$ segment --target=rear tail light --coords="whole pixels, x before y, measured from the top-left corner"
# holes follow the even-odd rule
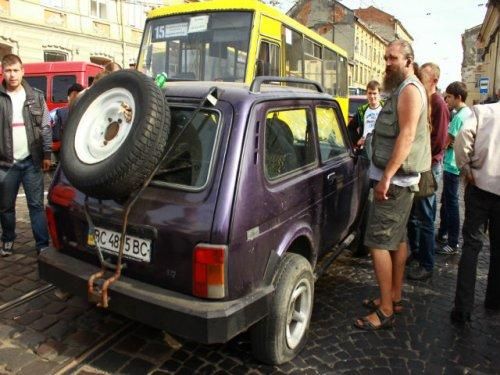
[[[64,207],[69,207],[75,196],[76,192],[74,188],[70,186],[64,185],[54,185],[51,189],[49,195],[49,201]]]
[[[226,287],[225,283],[226,277],[227,246],[219,245],[199,244],[194,248],[193,263],[193,295],[200,297],[216,299],[225,297],[226,293]]]
[[[60,243],[57,231],[56,223],[53,209],[49,206],[46,206],[46,215],[49,232],[52,242],[53,246],[58,249],[61,249],[61,243]]]

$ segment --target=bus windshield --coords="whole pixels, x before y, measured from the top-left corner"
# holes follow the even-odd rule
[[[167,73],[169,80],[184,80],[223,81],[244,82],[252,22],[252,12],[225,12],[207,12],[168,16],[149,20],[146,26],[138,62],[138,69],[149,76],[154,77],[160,73]]]

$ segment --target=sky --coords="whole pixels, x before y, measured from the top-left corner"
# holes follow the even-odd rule
[[[366,8],[372,5],[396,17],[414,39],[413,46],[415,53],[415,59],[420,65],[426,62],[435,62],[441,67],[441,77],[437,86],[444,90],[450,82],[461,80],[462,47],[461,42],[461,34],[466,30],[482,23],[487,9],[486,5],[489,0],[419,0],[415,1],[407,0],[338,0],[343,4],[351,9]],[[281,9],[286,12],[293,5],[294,1],[281,0]]]

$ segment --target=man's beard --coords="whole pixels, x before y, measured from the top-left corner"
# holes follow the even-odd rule
[[[386,92],[391,92],[399,86],[405,79],[404,73],[401,69],[397,68],[396,70],[390,70],[386,69],[386,73],[384,77],[383,85]]]

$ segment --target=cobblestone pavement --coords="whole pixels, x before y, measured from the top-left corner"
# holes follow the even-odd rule
[[[168,373],[191,374],[332,374],[339,373],[360,374],[385,373],[468,374],[487,374],[500,373],[500,313],[487,312],[483,305],[489,259],[489,249],[484,249],[480,256],[475,309],[470,327],[458,328],[449,323],[449,314],[454,296],[458,256],[438,256],[433,278],[425,282],[406,282],[404,289],[404,312],[396,317],[395,329],[375,332],[365,332],[355,329],[352,324],[354,317],[367,314],[361,304],[362,299],[378,295],[370,258],[352,258],[348,252],[338,258],[316,284],[314,309],[307,346],[296,359],[282,366],[269,366],[259,363],[252,358],[248,334],[243,334],[222,345],[202,345],[173,337],[163,332],[128,320],[115,314],[92,307],[80,298],[72,297],[64,301],[57,298],[50,292],[16,308],[0,314],[0,374],[46,374],[57,373],[70,361],[96,345],[112,333],[120,333],[99,352],[69,372],[83,375],[110,373],[139,374],[163,374]],[[19,199],[18,239],[16,245],[18,256],[0,259],[0,305],[27,289],[45,284],[37,279],[34,246],[29,225],[21,212],[24,202]]]

